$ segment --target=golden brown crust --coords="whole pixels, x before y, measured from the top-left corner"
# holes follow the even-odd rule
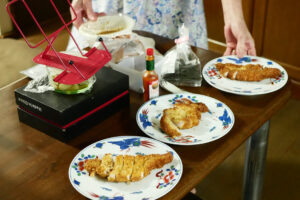
[[[96,171],[99,176],[107,179],[111,182],[133,182],[138,181],[150,174],[151,170],[163,167],[166,163],[167,164],[173,161],[173,156],[170,151],[169,153],[161,154],[139,155],[135,156],[129,155],[120,155],[116,157],[114,162],[110,154],[105,154],[101,161],[99,158],[94,159],[90,159],[86,161],[84,165],[84,169],[85,169],[89,172],[90,176],[94,176]]]
[[[102,157],[102,161],[100,167],[97,168],[96,171],[98,175],[104,178],[106,178],[109,174],[113,168],[113,164],[114,164],[112,157],[112,155],[110,154],[105,154],[103,158]]]
[[[276,68],[270,68],[261,66],[263,65],[256,64],[256,65],[252,64],[242,65],[238,65],[230,63],[224,63],[226,64],[220,63],[216,63],[216,67],[222,76],[233,80],[246,81],[260,81],[267,78],[276,78],[280,76],[281,76],[281,74],[280,70]]]
[[[136,156],[126,155],[124,157],[124,162],[123,167],[120,174],[118,175],[117,176],[116,181],[119,182],[126,182],[130,181],[130,178],[132,174],[134,163],[135,158],[134,157]]]
[[[205,104],[201,103],[194,103],[188,99],[184,98],[180,99],[175,102],[175,107],[163,110],[163,115],[160,121],[160,125],[162,130],[166,133],[172,137],[180,136],[181,134],[178,129],[188,129],[198,125],[201,118],[201,113],[203,112],[207,112],[208,110],[207,106]]]
[[[146,158],[145,160],[145,156],[139,155],[138,155],[136,156],[135,157],[133,171],[131,177],[131,181],[133,182],[138,181],[144,178],[144,165]]]
[[[97,158],[95,159],[91,159],[87,160],[84,164],[84,169],[87,170],[90,176],[95,176],[96,170],[101,164],[101,160]]]
[[[120,176],[121,171],[123,167],[123,155],[120,155],[116,157],[114,164],[113,170],[110,172],[108,178],[107,176],[108,181],[112,182],[117,181],[117,177]]]
[[[155,169],[160,168],[166,164],[170,163],[173,159],[171,152],[169,152],[165,154],[153,154],[146,156],[146,160],[144,164],[144,176],[146,176],[150,174],[151,170]]]
[[[182,134],[179,131],[179,130],[176,125],[172,122],[171,118],[168,116],[167,111],[168,110],[164,110],[163,113],[164,113],[160,121],[160,126],[163,131],[172,137],[180,136]]]

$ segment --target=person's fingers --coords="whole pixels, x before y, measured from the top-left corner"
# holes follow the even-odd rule
[[[226,44],[227,47],[224,53],[224,56],[231,55],[232,55],[232,53],[236,48],[236,43],[232,42],[230,42]]]
[[[243,38],[239,40],[238,39],[237,49],[236,47],[237,52],[237,56],[240,57],[242,57],[246,55],[250,55],[255,56],[256,54],[255,46],[254,41],[250,35],[249,37]]]
[[[98,17],[99,16],[104,16],[108,15],[104,12],[100,12],[102,13],[96,13]]]
[[[72,3],[72,5],[73,9],[70,8],[70,14],[71,12],[72,21],[75,17],[75,13],[77,15],[77,19],[73,22],[73,24],[78,30],[79,26],[83,23],[83,15],[82,17],[83,7],[82,0],[73,0]],[[74,12],[73,10],[74,8]]]
[[[236,51],[236,55],[240,58],[245,57],[243,56],[247,55],[247,49],[243,46],[238,44],[237,47]]]
[[[237,53],[235,49],[233,49],[231,55],[237,55]]]
[[[244,57],[245,56],[246,56],[248,51],[247,50],[243,48],[240,48],[236,50],[236,55],[240,58]]]
[[[87,14],[84,10],[82,13],[82,18],[84,19],[88,19]]]
[[[73,23],[74,26],[78,29],[83,22],[84,22],[83,19],[83,11],[81,10],[76,10],[75,13],[76,11],[77,18]]]
[[[228,47],[227,47],[223,55],[226,56],[231,55],[231,54],[233,50],[232,48]]]
[[[256,56],[256,51],[254,41],[252,40],[253,41],[249,44],[248,55],[255,56]]]
[[[96,21],[95,20],[97,19],[97,15],[93,10],[92,5],[92,1],[90,0],[83,0],[84,9],[86,12],[88,20]]]
[[[236,43],[237,41],[233,33],[232,32],[231,26],[227,25],[225,25],[224,28],[224,35],[226,40],[226,44],[231,43],[237,44]]]
[[[255,56],[256,56],[256,52],[255,48],[253,49],[249,49],[248,51],[248,55]]]
[[[247,55],[247,53],[249,53],[251,42],[251,38],[242,38],[238,40],[237,44],[236,53],[239,58],[243,57]]]
[[[235,49],[236,49],[237,41],[233,33],[232,32],[231,26],[227,25],[225,25],[224,28],[224,33],[226,41],[226,45],[227,47],[224,53],[224,56],[231,55],[235,55],[233,54]]]

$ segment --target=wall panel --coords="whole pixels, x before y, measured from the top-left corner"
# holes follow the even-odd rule
[[[300,72],[300,58],[299,60],[300,53],[299,49],[300,45],[300,1],[296,0],[284,0],[286,1],[278,0],[269,0],[268,2],[267,9],[265,27],[263,46],[262,51],[262,55],[269,58],[278,60],[282,62],[287,63],[294,66],[299,68],[299,74]]]
[[[207,24],[208,38],[221,42],[225,42],[224,33],[224,23],[222,5],[221,0],[204,0],[203,3],[204,3],[204,7],[206,19]],[[254,0],[244,0],[242,1],[243,5],[243,9],[245,20],[247,24],[250,31],[252,30],[252,20]]]

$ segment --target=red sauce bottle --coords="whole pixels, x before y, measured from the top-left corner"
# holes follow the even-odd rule
[[[159,96],[159,82],[157,73],[154,70],[154,59],[153,50],[152,48],[148,48],[147,50],[146,61],[146,70],[143,74],[143,78],[144,94],[144,101],[148,101],[148,100],[156,97]]]

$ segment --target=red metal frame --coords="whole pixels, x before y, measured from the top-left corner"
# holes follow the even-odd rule
[[[70,25],[77,19],[77,15],[69,0],[66,0],[75,16],[70,22],[66,23],[57,8],[53,0],[50,1],[54,9],[58,15],[63,24],[64,25],[48,36],[47,36],[39,23],[29,7],[25,0],[13,0],[6,5],[7,11],[16,27],[17,28],[27,44],[31,48],[35,48],[39,46],[47,40],[48,45],[45,50],[34,58],[34,62],[61,69],[64,71],[56,77],[54,81],[65,84],[75,84],[80,83],[88,79],[104,66],[108,62],[111,60],[111,56],[107,49],[102,40],[100,40],[105,50],[106,51],[93,48],[87,53],[83,54],[79,46],[68,27]],[[43,35],[45,39],[41,41],[37,44],[33,45],[29,42],[21,29],[12,14],[9,9],[10,6],[18,1],[22,2]],[[84,57],[79,57],[61,53],[56,51],[53,45],[53,43],[60,32],[66,28],[70,36],[71,37],[80,53]]]

